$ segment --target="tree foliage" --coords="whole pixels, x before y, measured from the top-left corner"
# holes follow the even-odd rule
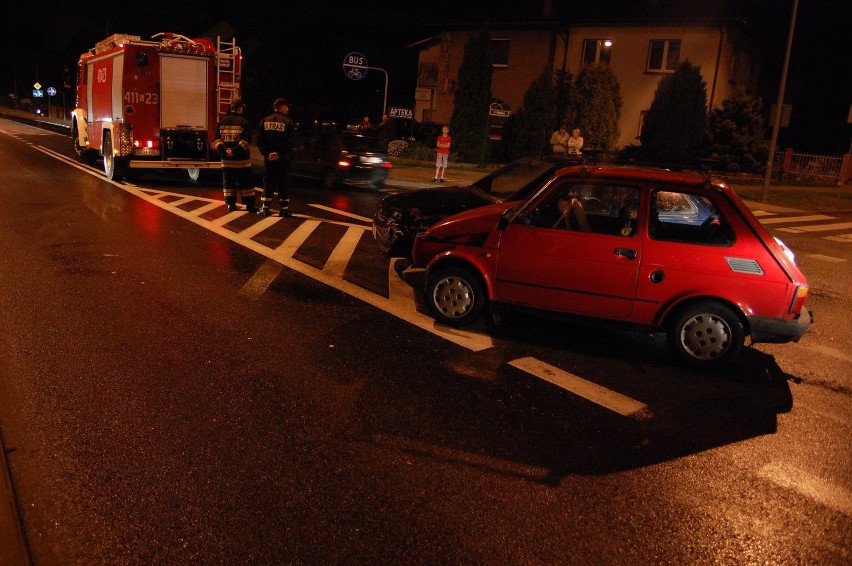
[[[620,84],[609,66],[599,63],[583,67],[575,79],[570,99],[569,112],[566,116],[569,128],[580,127],[584,140],[584,149],[612,150],[616,145],[620,134],[619,123],[623,101],[620,92]]]
[[[557,92],[553,85],[550,72],[547,69],[533,82],[525,94],[522,108],[515,116],[512,125],[512,136],[510,152],[510,156],[515,158],[527,155],[540,155],[547,152],[549,138],[557,118]]]
[[[483,163],[489,159],[489,134],[488,129],[489,109],[491,101],[491,83],[493,71],[490,56],[490,32],[486,26],[479,34],[471,37],[465,45],[463,57],[459,71],[458,82],[454,99],[454,107],[450,123],[451,134],[454,148],[462,162]]]
[[[687,163],[693,161],[699,154],[707,127],[707,86],[701,75],[700,68],[685,60],[672,75],[668,75],[661,79],[650,107],[645,116],[641,138],[642,152],[646,158],[657,160],[667,163]]]
[[[762,100],[752,97],[739,88],[731,97],[723,102],[721,108],[714,109],[710,114],[707,135],[706,156],[715,162],[714,167],[722,170],[736,172],[760,172],[767,162],[768,150],[764,137],[764,121],[762,115]]]

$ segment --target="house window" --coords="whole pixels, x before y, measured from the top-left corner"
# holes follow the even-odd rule
[[[583,43],[582,66],[598,63],[610,64],[611,60],[611,49],[613,42],[609,39],[586,39]]]
[[[647,70],[653,72],[674,72],[679,64],[680,58],[681,40],[651,40],[650,42],[648,63]]]
[[[492,66],[496,68],[505,68],[509,66],[509,57],[510,39],[492,39],[490,44],[491,48],[490,53]]]

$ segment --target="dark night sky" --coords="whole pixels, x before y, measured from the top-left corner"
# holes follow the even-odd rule
[[[384,74],[372,70],[362,81],[347,80],[342,71],[343,56],[352,50],[365,54],[370,66],[385,68],[389,73],[388,105],[412,106],[417,54],[405,46],[437,32],[431,25],[454,21],[508,21],[538,11],[543,0],[526,2],[499,0],[464,0],[454,3],[416,3],[373,0],[283,0],[278,3],[256,0],[231,1],[209,0],[146,0],[139,2],[74,3],[49,1],[33,3],[6,19],[0,42],[4,64],[0,65],[0,93],[27,93],[34,81],[61,87],[62,65],[74,66],[80,53],[108,35],[119,32],[146,37],[165,30],[196,37],[223,19],[237,31],[237,40],[246,58],[245,93],[250,103],[249,116],[260,117],[274,97],[284,95],[296,104],[296,118],[318,113],[350,120],[366,113],[378,118],[384,91]],[[852,27],[848,13],[849,0],[800,0],[785,102],[793,104],[792,125],[782,130],[778,143],[803,151],[837,154],[849,150],[852,128],[847,122],[852,96]],[[775,102],[793,0],[552,0],[570,15],[596,10],[604,14],[641,13],[642,8],[672,5],[685,12],[714,16],[718,7],[735,6],[755,29],[764,51],[761,95],[766,106]]]

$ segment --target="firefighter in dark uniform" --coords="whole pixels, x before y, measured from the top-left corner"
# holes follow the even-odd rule
[[[237,194],[238,190],[247,211],[251,213],[256,212],[255,201],[255,190],[252,182],[250,153],[251,133],[251,126],[247,119],[242,115],[246,105],[242,100],[237,99],[230,104],[231,110],[217,125],[216,137],[211,146],[220,152],[222,160],[223,182],[224,199],[229,211],[237,210]]]
[[[274,112],[262,119],[259,125],[258,148],[264,159],[264,189],[259,214],[263,216],[269,216],[274,193],[278,192],[280,203],[280,210],[279,215],[283,217],[290,216],[288,189],[291,160],[291,146],[295,128],[295,124],[288,114],[290,106],[287,100],[283,98],[277,98],[273,104]]]

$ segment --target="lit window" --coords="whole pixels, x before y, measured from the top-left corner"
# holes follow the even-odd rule
[[[582,65],[591,65],[599,62],[606,64],[610,64],[613,41],[609,39],[586,39],[583,43]]]
[[[680,58],[681,40],[651,40],[650,44],[647,70],[658,72],[674,72],[679,64]]]

